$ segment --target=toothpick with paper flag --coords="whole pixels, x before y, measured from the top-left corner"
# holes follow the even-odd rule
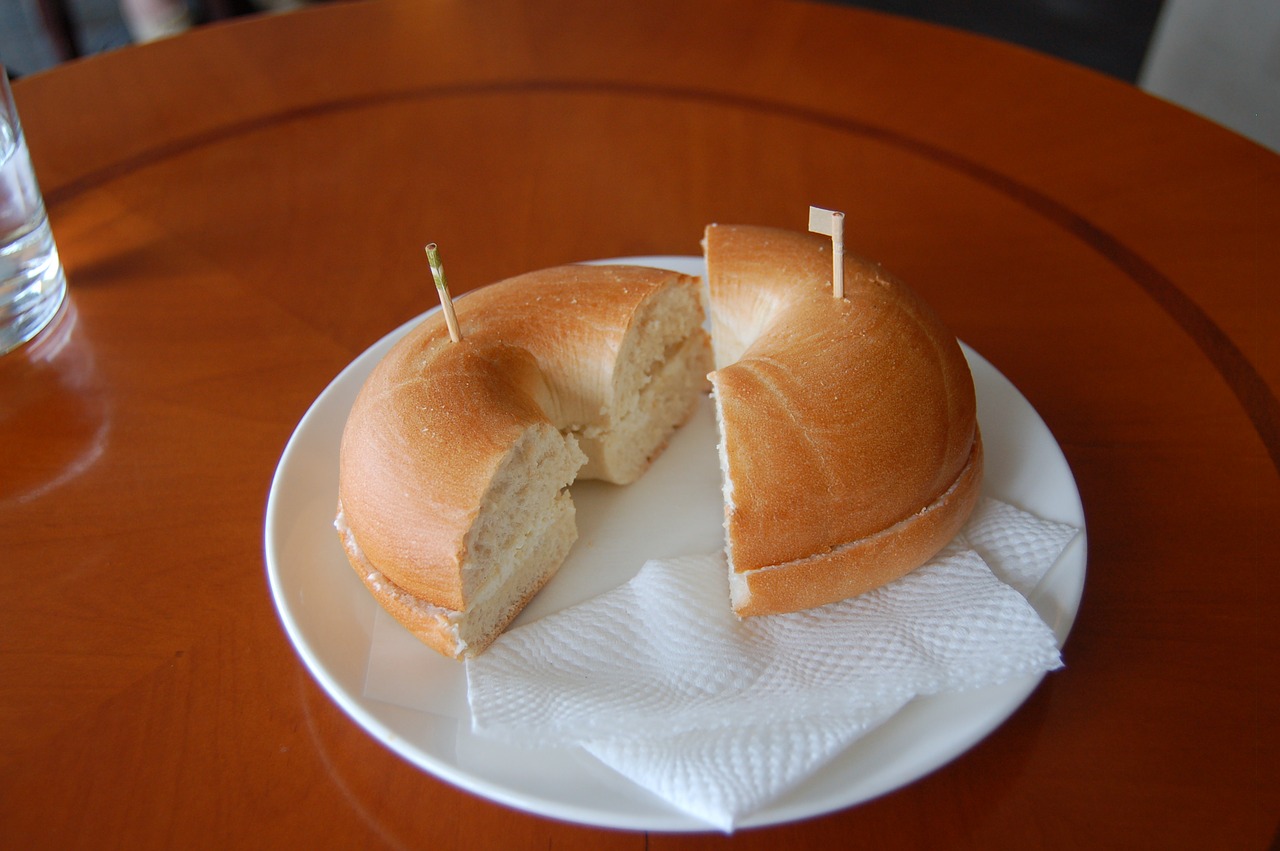
[[[833,266],[832,279],[833,297],[844,298],[844,252],[843,237],[844,213],[814,206],[809,207],[809,231],[831,237],[832,242]]]

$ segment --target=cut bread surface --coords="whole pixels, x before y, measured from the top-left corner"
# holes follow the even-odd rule
[[[831,242],[815,236],[759,227],[711,225],[704,239],[711,335],[706,334],[699,279],[641,266],[569,266],[529,273],[470,293],[455,302],[463,340],[452,343],[438,314],[414,329],[375,367],[354,405],[342,439],[338,529],[349,560],[374,598],[421,640],[446,655],[463,659],[483,651],[559,568],[577,537],[569,485],[582,477],[624,485],[639,478],[709,388],[714,396],[722,474],[730,604],[741,617],[793,611],[844,599],[893,581],[931,558],[957,533],[979,496],[983,461],[972,378],[956,340],[917,295],[872,263],[846,256],[844,299],[830,295]]]
[[[353,407],[341,442],[338,528],[350,562],[377,600],[426,644],[449,656],[464,658],[482,651],[559,568],[577,536],[569,487],[579,477],[625,484],[636,479],[690,414],[706,385],[711,362],[697,279],[662,270],[623,266],[572,266],[534,272],[469,293],[455,303],[463,340],[451,343],[440,316],[432,316],[395,345],[367,379]]]
[[[972,378],[957,341],[918,296],[879,267],[849,254],[844,258],[845,297],[831,295],[831,241],[812,235],[752,226],[712,225],[706,231],[704,246],[717,370],[710,376],[716,403],[726,516],[726,551],[734,611],[743,616],[792,611],[841,600],[894,580],[928,560],[952,538],[973,507],[981,482],[982,458]]]

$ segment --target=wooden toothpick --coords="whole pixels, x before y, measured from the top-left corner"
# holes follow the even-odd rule
[[[833,268],[832,277],[833,297],[843,299],[844,289],[844,267],[843,258],[844,254],[843,235],[844,213],[813,206],[809,207],[809,231],[830,236],[832,241]]]
[[[431,242],[425,248],[446,321],[447,326],[451,340],[456,343],[461,341],[461,336],[451,297],[448,290],[447,282],[436,244]]]

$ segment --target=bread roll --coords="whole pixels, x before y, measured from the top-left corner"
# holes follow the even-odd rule
[[[844,299],[833,298],[831,240],[813,235],[758,227],[711,225],[704,236],[716,370],[711,374],[720,432],[732,607],[744,616],[800,610],[851,597],[894,580],[927,561],[955,536],[975,505],[981,484],[982,452],[971,373],[955,337],[914,293],[875,264],[846,255]]]
[[[578,476],[625,484],[637,478],[695,406],[711,363],[697,279],[662,270],[625,266],[568,266],[528,273],[469,293],[455,302],[462,342],[452,343],[437,312],[399,341],[371,373],[352,408],[341,440],[337,528],[349,560],[375,598],[422,641],[446,655],[461,658],[481,653],[556,571],[576,538],[573,503],[566,489]]]

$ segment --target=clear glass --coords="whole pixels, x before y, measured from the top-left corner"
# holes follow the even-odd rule
[[[65,276],[49,225],[48,218],[6,75],[0,69],[0,355],[10,351],[33,337],[45,327],[57,312],[66,296]]]

